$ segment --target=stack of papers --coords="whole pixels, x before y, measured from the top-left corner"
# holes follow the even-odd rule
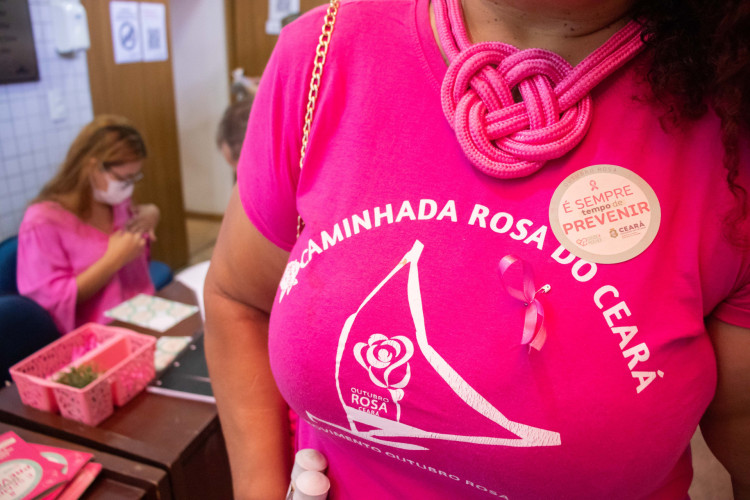
[[[101,464],[91,462],[93,454],[26,442],[13,432],[7,432],[0,435],[0,500],[20,499],[31,500],[74,500],[79,498],[94,480],[102,468]]]
[[[144,294],[140,294],[104,313],[107,317],[159,332],[164,332],[198,311],[199,307]]]
[[[186,336],[165,336],[157,339],[155,351],[155,368],[156,372],[160,372],[167,368],[175,359],[178,355],[182,353],[192,340],[192,337]]]
[[[171,365],[146,389],[148,392],[211,403],[216,403],[210,380],[205,356],[204,339],[202,334],[189,344]]]

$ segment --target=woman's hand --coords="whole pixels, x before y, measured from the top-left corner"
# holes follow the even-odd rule
[[[80,274],[76,276],[77,296],[77,303],[81,303],[87,300],[104,287],[121,268],[133,260],[142,255],[146,246],[146,237],[140,232],[132,232],[120,230],[110,235],[107,249],[102,257]]]
[[[112,263],[114,267],[118,270],[142,254],[146,245],[146,240],[141,232],[117,231],[110,235],[107,250],[103,258]]]
[[[154,204],[143,204],[132,207],[133,215],[126,225],[126,230],[133,233],[147,234],[152,241],[156,241],[155,233],[155,229],[160,219],[160,209]]]

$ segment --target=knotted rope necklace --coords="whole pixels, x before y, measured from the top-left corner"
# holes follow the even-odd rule
[[[450,62],[442,87],[441,97],[444,114],[453,128],[466,156],[475,167],[488,175],[499,178],[513,178],[527,176],[539,170],[546,161],[560,157],[575,147],[586,134],[591,120],[592,100],[589,94],[594,87],[636,55],[644,47],[640,38],[641,26],[632,20],[600,47],[574,67],[556,53],[542,49],[519,49],[500,42],[471,43],[463,23],[460,0],[432,0],[440,43]],[[515,87],[523,100],[515,102],[511,92]]]

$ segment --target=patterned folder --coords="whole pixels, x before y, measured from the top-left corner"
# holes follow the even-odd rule
[[[159,332],[164,332],[184,319],[198,311],[198,307],[144,294],[140,294],[105,312],[105,316],[117,320],[129,323]]]

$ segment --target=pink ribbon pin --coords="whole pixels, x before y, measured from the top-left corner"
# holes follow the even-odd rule
[[[512,255],[507,255],[500,260],[498,271],[504,286],[509,295],[521,301],[525,307],[525,313],[523,333],[521,343],[523,345],[531,344],[529,346],[540,351],[546,339],[546,329],[544,323],[544,311],[542,303],[537,299],[537,295],[548,293],[551,288],[547,283],[539,289],[535,289],[533,272],[530,266],[524,261]],[[522,265],[523,283],[522,288],[518,288],[509,284],[506,274],[513,265]]]

